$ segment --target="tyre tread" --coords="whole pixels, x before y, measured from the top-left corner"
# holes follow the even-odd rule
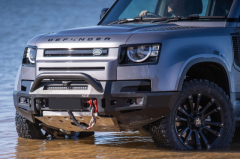
[[[41,127],[37,124],[31,122],[22,116],[17,112],[16,113],[15,119],[16,129],[19,137],[27,139],[43,139],[45,138],[42,132],[41,131]]]

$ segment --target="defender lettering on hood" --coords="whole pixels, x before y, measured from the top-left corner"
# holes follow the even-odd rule
[[[100,37],[96,38],[60,38],[52,39],[54,38],[48,39],[49,42],[54,41],[86,41],[84,40],[89,41],[93,41],[94,40],[98,41],[105,40],[103,41],[108,41],[112,38],[108,37],[103,38]]]

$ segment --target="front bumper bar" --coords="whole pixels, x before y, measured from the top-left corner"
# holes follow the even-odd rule
[[[31,89],[33,90],[37,88],[37,90],[33,92],[29,91],[30,92],[14,92],[14,104],[18,112],[34,123],[36,118],[40,120],[41,117],[45,117],[43,113],[45,111],[58,111],[65,112],[69,108],[66,104],[66,109],[62,108],[58,110],[48,108],[44,108],[40,110],[36,108],[36,99],[41,98],[48,99],[53,98],[57,99],[76,98],[84,100],[89,99],[97,99],[98,103],[98,116],[102,118],[109,117],[114,118],[114,124],[121,130],[137,130],[138,128],[153,122],[164,116],[169,115],[173,106],[178,98],[178,92],[152,92],[147,88],[151,88],[151,84],[150,81],[101,81],[99,82],[91,78],[88,78],[88,74],[83,76],[91,80],[88,81],[91,86],[96,90],[96,88],[102,88],[103,91],[100,94],[100,91],[86,95],[77,93],[75,94],[69,93],[60,94],[56,94],[51,91],[48,93],[42,89],[41,80],[46,78],[53,77],[48,75],[44,75],[36,79]],[[20,97],[28,97],[31,101],[31,106],[20,105],[19,101]],[[141,98],[142,102],[137,104],[134,99]],[[67,76],[64,75],[56,79],[64,79],[61,77],[66,77],[70,78],[73,74]],[[81,108],[77,108],[73,110],[75,111],[82,112]],[[96,87],[92,86],[96,83]],[[73,90],[69,90],[66,92],[70,92]],[[101,87],[97,86],[101,84]],[[92,79],[94,81],[91,83]],[[41,120],[43,122],[46,120]],[[82,77],[82,73],[80,76]]]

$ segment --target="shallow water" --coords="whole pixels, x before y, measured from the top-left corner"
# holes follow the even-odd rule
[[[28,140],[16,137],[16,135],[12,136],[5,136],[9,139],[4,140],[1,144],[0,158],[8,158],[12,157],[17,158],[190,158],[188,159],[197,158],[240,158],[239,149],[240,143],[236,143],[232,144],[230,150],[226,149],[217,150],[211,151],[173,151],[162,149],[156,148],[150,137],[146,136],[143,136],[137,132],[131,133],[101,133],[97,132],[94,136],[85,138],[69,139],[40,140]],[[8,143],[6,146],[6,142]]]
[[[101,9],[110,6],[115,0],[97,0],[93,1],[85,0],[60,0],[62,1],[46,0],[36,1],[30,0],[0,0],[0,158],[88,158],[177,158],[181,157],[186,158],[240,158],[240,139],[236,136],[230,150],[198,151],[193,151],[189,152],[183,151],[172,151],[156,148],[150,137],[141,135],[137,132],[131,133],[103,133],[97,132],[94,136],[85,138],[69,139],[39,140],[26,140],[17,137],[14,120],[15,116],[15,110],[12,99],[12,94],[14,87],[15,76],[22,59],[23,51],[28,40],[38,34],[52,32],[70,28],[89,26],[96,25],[99,19],[99,14]]]

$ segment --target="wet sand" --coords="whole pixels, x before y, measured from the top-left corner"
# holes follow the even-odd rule
[[[15,76],[18,68],[21,63],[24,48],[29,39],[38,34],[52,32],[70,28],[90,26],[96,25],[99,19],[100,10],[110,6],[115,0],[98,0],[94,1],[84,0],[63,0],[59,1],[47,0],[36,1],[30,0],[1,0],[0,3],[0,88],[0,158],[240,158],[240,138],[235,136],[234,141],[229,150],[225,149],[209,151],[171,151],[157,148],[149,136],[143,136],[137,132],[131,133],[103,133],[97,132],[94,136],[85,138],[65,139],[41,140],[29,140],[18,138],[15,128],[15,110],[12,99],[12,94],[14,87]],[[236,135],[240,134],[238,131]]]

